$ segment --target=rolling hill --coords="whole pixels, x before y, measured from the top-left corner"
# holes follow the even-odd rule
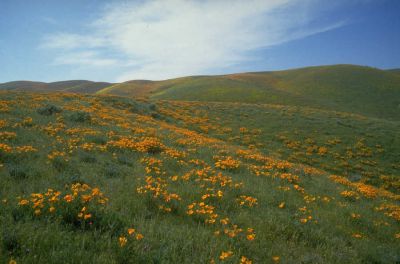
[[[16,81],[4,83],[0,84],[0,90],[26,91],[49,92],[55,91],[83,93],[94,93],[113,84],[104,82],[95,82],[84,80],[72,80],[68,81],[63,81],[47,83],[43,82],[23,81]]]
[[[114,95],[138,97],[146,97],[154,99],[189,101],[241,102],[246,103],[277,104],[292,106],[305,106],[328,110],[332,110],[355,113],[371,117],[395,120],[400,120],[400,76],[397,70],[382,70],[375,68],[353,65],[332,65],[311,67],[280,71],[265,72],[243,73],[213,76],[192,76],[160,81],[136,80],[113,84],[84,81],[70,81],[51,83],[27,82],[16,82],[0,84],[0,89],[17,90],[26,90],[63,91],[83,93],[110,94]]]
[[[321,66],[282,71],[233,74],[217,76],[197,76],[154,82],[146,81],[145,85],[141,85],[144,81],[132,81],[112,86],[97,92],[119,95],[141,96],[146,95],[151,98],[158,99],[194,101],[244,102],[249,103],[262,103],[317,107],[324,109],[358,113],[379,118],[400,119],[400,75],[391,72],[368,67],[349,65],[335,65],[333,66]]]

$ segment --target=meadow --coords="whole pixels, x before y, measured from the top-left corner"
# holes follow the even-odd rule
[[[400,263],[400,124],[398,120],[311,107],[263,103],[195,102],[132,98],[101,94],[44,93],[0,91],[0,263],[292,263]]]

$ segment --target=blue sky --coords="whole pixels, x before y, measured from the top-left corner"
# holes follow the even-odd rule
[[[321,0],[302,0],[192,1],[170,0],[157,1],[45,0],[0,0],[0,82],[19,80],[52,81],[79,79],[114,82],[135,79],[163,79],[189,75],[234,73],[232,72],[278,70],[306,66],[344,63],[366,65],[386,69],[400,67],[400,0],[339,0],[335,1]]]

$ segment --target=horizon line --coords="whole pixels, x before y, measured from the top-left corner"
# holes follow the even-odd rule
[[[181,76],[173,78],[169,78],[160,80],[142,79],[134,79],[122,82],[97,81],[85,79],[66,79],[48,82],[44,81],[29,80],[23,79],[14,80],[12,81],[0,82],[0,86],[2,84],[17,82],[30,82],[48,84],[56,83],[60,82],[77,81],[85,81],[89,82],[102,83],[117,84],[135,81],[159,82],[178,79],[182,78],[195,77],[206,77],[231,75],[240,74],[263,73],[276,72],[296,70],[310,68],[320,67],[339,66],[354,66],[370,68],[376,69],[384,71],[396,70],[400,69],[400,67],[390,68],[381,68],[374,66],[357,64],[343,63],[336,64],[328,64],[314,65],[304,66],[274,70],[249,71],[239,72],[234,72],[219,74],[209,74],[189,75]]]

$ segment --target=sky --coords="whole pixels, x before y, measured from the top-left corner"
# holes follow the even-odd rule
[[[329,64],[357,64],[385,69],[400,68],[400,0],[252,0],[205,0],[201,1],[165,0],[154,1],[90,0],[0,0],[0,83],[18,80],[43,81],[47,82],[78,79],[113,82],[119,82],[136,79],[160,80],[191,75],[209,75],[255,71],[268,71]]]

